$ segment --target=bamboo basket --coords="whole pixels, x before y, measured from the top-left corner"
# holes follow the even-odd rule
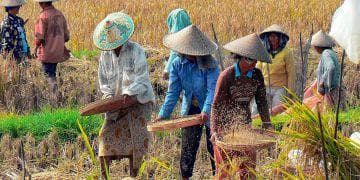
[[[188,127],[196,125],[198,125],[203,121],[197,116],[199,115],[191,115],[193,116],[189,116],[167,120],[162,121],[148,124],[147,129],[150,132],[162,131],[176,129]]]
[[[215,142],[216,145],[226,150],[240,151],[249,150],[259,150],[263,149],[268,148],[275,145],[276,144],[275,139],[275,134],[269,132],[264,130],[258,129],[243,129],[236,132],[229,133],[218,139]]]

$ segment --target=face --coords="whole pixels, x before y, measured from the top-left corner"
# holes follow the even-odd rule
[[[239,62],[239,67],[241,71],[242,72],[246,72],[255,68],[257,62],[256,60],[245,57],[241,57],[240,61]]]
[[[22,6],[16,6],[18,7],[14,7],[9,10],[9,14],[10,13],[15,15],[18,14],[21,7]]]
[[[280,42],[278,35],[275,33],[271,33],[269,36],[269,41],[271,45],[276,47],[279,46],[279,40]]]
[[[313,46],[313,47],[316,51],[317,53],[321,54],[323,50],[321,47]]]

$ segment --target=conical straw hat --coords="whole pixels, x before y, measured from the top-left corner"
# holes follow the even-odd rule
[[[280,33],[284,35],[289,39],[289,35],[284,31],[282,27],[276,24],[275,24],[271,26],[266,28],[260,35],[260,39],[261,38],[263,39],[266,34],[273,33]]]
[[[334,47],[336,45],[334,39],[330,36],[321,30],[315,34],[312,38],[312,40],[311,45],[321,47]]]
[[[268,63],[271,63],[271,59],[267,51],[263,45],[259,37],[256,33],[254,33],[241,38],[240,38],[229,43],[224,46],[225,49],[233,53],[238,54],[245,57]]]
[[[212,54],[217,48],[217,45],[208,38],[205,34],[200,31],[198,27],[194,25],[191,25],[183,29],[178,32],[171,34],[165,36],[163,42],[164,45],[172,50],[182,54],[197,56],[203,56]]]
[[[104,50],[112,50],[117,48],[124,44],[131,36],[133,34],[134,30],[134,24],[132,19],[126,14],[121,12],[117,12],[115,13],[109,14],[106,18],[99,23],[95,29],[93,36],[93,41],[96,47],[97,46],[99,49]]]
[[[7,7],[14,7],[22,5],[26,3],[26,1],[24,0],[2,0],[2,3],[1,1],[0,6]]]

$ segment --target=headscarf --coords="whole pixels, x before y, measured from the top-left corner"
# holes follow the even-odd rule
[[[175,33],[192,24],[190,19],[189,14],[183,9],[179,8],[170,12],[170,13],[167,19],[167,23],[169,30],[171,33]]]
[[[263,44],[269,53],[273,58],[286,47],[287,43],[289,40],[288,36],[285,35],[281,33],[273,32],[268,32],[270,33],[266,33],[266,35],[261,38]],[[274,33],[278,36],[279,40],[279,47],[277,49],[273,50],[272,51],[271,46],[269,40],[269,35],[273,33]]]

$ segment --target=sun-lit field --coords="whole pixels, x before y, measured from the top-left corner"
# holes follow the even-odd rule
[[[60,0],[54,5],[64,13],[68,21],[71,33],[71,39],[69,47],[73,50],[93,49],[92,38],[92,33],[96,25],[109,13],[118,11],[122,11],[130,15],[135,21],[136,29],[132,39],[144,45],[158,48],[162,48],[162,38],[168,32],[166,24],[166,19],[168,14],[172,9],[179,8],[184,8],[189,12],[193,22],[201,27],[201,29],[211,35],[211,24],[213,24],[218,34],[220,43],[223,44],[231,40],[253,32],[259,32],[270,25],[276,23],[284,27],[291,37],[291,44],[297,47],[299,34],[302,31],[307,37],[313,23],[315,31],[322,29],[329,30],[332,15],[341,2],[341,0],[325,0],[321,1],[311,0],[206,0],[135,0],[125,1],[103,0]],[[26,28],[29,40],[33,43],[33,25],[41,8],[31,0],[21,9],[20,14],[24,19],[30,18]]]
[[[98,52],[92,42],[92,34],[95,27],[107,14],[118,11],[122,11],[130,15],[135,22],[135,32],[131,39],[140,43],[146,50],[152,84],[157,97],[157,106],[153,114],[154,118],[164,98],[168,83],[162,79],[163,62],[168,56],[169,50],[162,45],[162,37],[168,33],[166,22],[168,13],[175,8],[182,8],[188,11],[194,24],[198,25],[213,40],[213,34],[210,25],[214,25],[220,44],[224,44],[239,37],[255,32],[260,32],[265,28],[275,23],[283,26],[290,36],[290,45],[294,51],[297,66],[300,70],[299,36],[301,32],[304,40],[308,38],[312,25],[315,32],[321,29],[329,30],[333,13],[341,4],[342,0],[325,0],[321,1],[311,0],[131,0],[127,1],[105,0],[59,0],[53,4],[63,12],[67,19],[72,39],[67,45],[76,57],[59,65],[59,72],[60,96],[53,98],[41,71],[41,64],[36,61],[32,62],[25,71],[16,71],[0,58],[0,178],[20,178],[22,173],[19,148],[20,140],[24,141],[25,156],[28,169],[33,179],[97,179],[100,169],[92,162],[91,153],[97,154],[97,134],[103,120],[103,116],[80,117],[77,109],[102,97],[97,84],[97,60]],[[304,168],[290,166],[282,157],[272,157],[267,150],[259,151],[256,174],[258,178],[324,179],[324,172],[317,163],[321,162],[319,128],[311,128],[317,125],[317,117],[304,107],[299,105],[292,115],[272,117],[272,121],[277,131],[284,127],[289,136],[280,137],[278,149],[282,148],[280,155],[286,155],[291,149],[305,147],[304,156],[302,164]],[[348,111],[340,113],[340,121],[343,125],[341,138],[338,142],[332,138],[334,114],[322,114],[326,119],[326,135],[330,145],[337,143],[341,148],[337,149],[332,146],[326,147],[334,157],[343,159],[330,161],[338,167],[349,170],[351,166],[360,168],[359,150],[355,149],[346,150],[351,146],[348,136],[351,132],[360,130],[360,84],[353,79],[360,79],[359,66],[346,62],[344,73],[344,83],[346,87]],[[140,170],[139,179],[179,179],[179,164],[181,145],[181,132],[175,131],[153,133],[153,142]],[[209,158],[204,139],[202,139],[194,170],[194,179],[212,179]],[[33,0],[29,0],[21,9],[20,16],[29,20],[26,26],[27,37],[33,50],[34,39],[33,30],[35,21],[40,11],[40,7]],[[129,171],[128,160],[114,162],[111,166],[110,176],[116,179],[127,176]],[[313,80],[319,56],[311,51],[309,62],[308,83]],[[260,127],[260,119],[253,121],[255,127]],[[88,135],[89,142],[84,140],[84,133]],[[336,50],[341,57],[341,50],[338,46]],[[81,134],[80,125],[86,131]],[[335,172],[332,177],[340,177]],[[301,79],[298,71],[297,80]],[[312,164],[304,161],[316,162]],[[3,10],[1,16],[5,15]],[[346,172],[345,177],[350,174]],[[78,119],[81,125],[77,124]]]

